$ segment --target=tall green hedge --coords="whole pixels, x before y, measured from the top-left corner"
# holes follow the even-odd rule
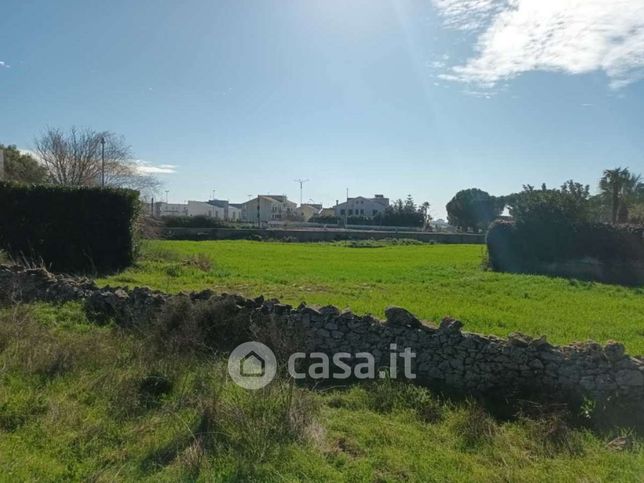
[[[26,259],[36,263],[42,262],[53,271],[73,273],[102,273],[114,271],[128,266],[133,262],[135,250],[134,226],[139,210],[138,192],[124,189],[79,188],[44,185],[32,186],[1,182],[0,187],[0,247],[15,258]]]
[[[644,283],[644,229],[634,227],[619,227],[605,224],[586,222],[571,223],[567,225],[554,223],[550,225],[543,223],[537,226],[525,223],[517,223],[499,220],[493,223],[487,233],[487,243],[490,266],[496,271],[526,273],[545,273],[564,276],[574,275],[570,262],[578,262],[579,267],[591,263],[600,264],[600,269],[593,273],[579,274],[578,278],[588,278],[604,282],[637,285]],[[557,273],[558,267],[567,272]]]

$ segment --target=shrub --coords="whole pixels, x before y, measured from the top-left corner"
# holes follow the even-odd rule
[[[163,222],[166,227],[185,228],[219,228],[224,226],[223,222],[220,220],[205,216],[171,216],[162,218]]]
[[[226,351],[231,350],[244,341],[253,340],[250,328],[251,315],[249,310],[238,310],[235,297],[211,297],[205,300],[192,300],[187,296],[180,295],[172,298],[150,326],[143,329],[149,339],[150,347],[156,348],[164,354],[183,354],[210,353],[214,351]]]
[[[339,220],[338,217],[334,216],[313,216],[307,221],[310,223],[328,224],[332,224],[333,225],[338,224]]]
[[[515,227],[514,222],[499,220],[491,224],[487,234],[486,240],[488,252],[488,260],[491,268],[496,271],[521,272],[525,261],[521,257],[518,237],[515,234]]]
[[[395,381],[389,378],[387,378],[364,385],[368,396],[368,407],[374,411],[382,413],[389,413],[393,411],[410,410],[414,412],[419,419],[427,423],[434,423],[440,421],[443,416],[443,410],[440,400],[432,395],[430,391],[423,387],[399,381]]]
[[[10,183],[0,183],[0,244],[12,257],[34,263],[42,263],[53,271],[86,273],[93,272],[109,272],[128,267],[134,260],[136,246],[134,234],[134,225],[139,209],[138,192],[132,190],[64,187],[47,185],[29,186]]]
[[[193,267],[203,272],[207,272],[211,271],[213,266],[212,261],[207,254],[202,253],[198,253],[184,260],[184,265],[189,267]]]
[[[503,221],[497,221],[492,224],[487,235],[487,243],[490,267],[497,271],[543,273],[580,278],[587,278],[612,283],[637,284],[643,281],[642,268],[644,261],[644,242],[642,238],[642,229],[636,230],[611,225],[584,222],[542,224],[540,233],[533,225]],[[581,262],[586,259],[593,259],[601,265],[595,270],[590,267],[579,272],[573,267],[563,268],[567,262]],[[546,264],[550,264],[556,268],[546,270]]]
[[[575,257],[579,250],[578,243],[579,237],[577,232],[581,225],[588,222],[588,216],[589,212],[587,199],[576,192],[545,189],[538,190],[530,189],[515,195],[510,202],[510,212],[516,222],[517,232],[521,235],[520,240],[528,255],[532,254],[536,259],[543,261],[550,261],[570,259]]]
[[[473,449],[482,445],[491,443],[497,433],[499,428],[494,420],[485,410],[481,405],[474,401],[470,400],[462,409],[454,414],[451,424],[454,433],[459,435],[464,449]]]

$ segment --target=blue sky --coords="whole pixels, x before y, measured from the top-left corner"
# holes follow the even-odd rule
[[[185,1],[3,0],[0,6],[0,142],[30,149],[35,137],[48,126],[67,128],[73,125],[121,133],[150,171],[158,171],[172,202],[208,198],[214,188],[217,197],[240,202],[257,193],[287,194],[296,201],[300,198],[295,178],[309,178],[303,197],[328,205],[344,197],[347,186],[352,196],[383,193],[396,199],[411,193],[417,201],[430,201],[434,217],[445,216],[444,205],[457,190],[476,186],[498,195],[520,190],[522,183],[557,185],[570,178],[595,186],[603,168],[622,166],[644,172],[644,0],[329,0]]]

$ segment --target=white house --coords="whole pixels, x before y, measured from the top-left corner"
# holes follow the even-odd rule
[[[160,217],[174,216],[191,217],[202,216],[222,220],[228,220],[228,208],[217,205],[214,205],[209,202],[190,200],[187,203],[183,204],[159,202],[155,203],[154,212],[155,216]]]
[[[241,209],[240,205],[231,203],[227,200],[218,200],[214,199],[207,202],[207,203],[212,206],[217,208],[218,213],[221,213],[223,210],[223,219],[230,221],[239,221],[241,214]]]
[[[289,201],[285,195],[259,195],[259,196],[246,202],[241,204],[241,219],[245,221],[254,222],[260,221],[263,222],[285,220],[295,215],[296,203]]]
[[[360,196],[353,198],[349,198],[346,202],[340,203],[335,206],[335,216],[340,218],[356,216],[370,218],[383,214],[389,205],[389,199],[380,194],[376,194],[373,198],[368,198]]]
[[[188,203],[188,216],[194,217],[195,216],[201,216],[223,220],[226,218],[226,212],[224,208],[217,206],[211,204],[207,202],[195,201],[190,200]]]
[[[154,205],[154,215],[158,217],[173,216],[188,216],[188,205],[186,204],[169,203],[163,202],[156,202]]]
[[[294,213],[297,218],[302,221],[306,222],[310,220],[314,216],[318,216],[322,209],[322,205],[316,204],[311,204],[307,203],[301,205],[295,209]]]
[[[243,218],[241,218],[242,210],[242,204],[233,203],[229,203],[228,208],[228,218],[226,218],[230,221],[239,221]]]

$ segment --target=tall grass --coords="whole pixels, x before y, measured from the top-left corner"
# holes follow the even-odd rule
[[[225,356],[189,350],[162,351],[159,336],[146,336],[136,331],[88,323],[79,304],[18,306],[0,310],[0,474],[5,480],[69,480],[266,481],[394,481],[402,479],[417,481],[473,480],[493,481],[598,480],[636,481],[644,467],[644,453],[638,438],[630,433],[602,436],[571,426],[564,416],[551,412],[529,412],[511,420],[498,420],[477,402],[446,399],[426,389],[387,379],[346,388],[318,390],[295,386],[290,380],[279,378],[261,391],[247,391],[233,384],[227,377]]]

